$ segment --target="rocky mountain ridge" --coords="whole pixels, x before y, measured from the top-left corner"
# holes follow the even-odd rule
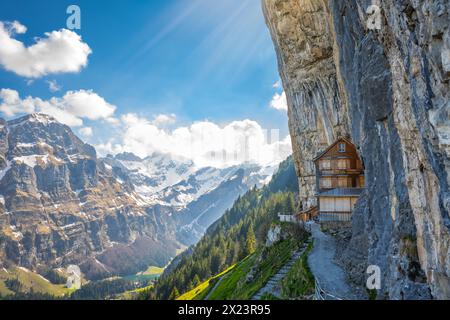
[[[159,195],[164,189],[169,188],[178,183],[190,177],[197,169],[192,161],[183,159],[174,159],[169,155],[154,153],[150,156],[142,159],[132,153],[122,153],[114,156],[110,155],[102,159],[106,164],[113,168],[117,168],[125,172],[125,175],[129,177],[130,181],[135,187],[135,189],[149,205],[154,204],[171,205],[164,200],[163,195]]]
[[[244,169],[249,180],[248,184],[253,184],[261,185],[267,182],[270,178],[276,167],[261,167],[255,164],[251,164],[237,165],[224,168],[207,167],[197,168],[191,160],[173,158],[171,155],[158,153],[154,153],[150,156],[142,159],[131,153],[122,153],[114,156],[110,155],[102,159],[109,167],[116,168],[118,172],[122,171],[128,176],[136,191],[149,205],[153,205],[158,204],[164,206],[169,206],[178,211],[185,209],[190,203],[195,201],[204,195],[210,192],[226,181],[236,176],[237,170]]]
[[[95,149],[75,136],[70,128],[57,122],[54,118],[41,114],[31,114],[9,122],[2,121],[0,132],[0,231],[0,264],[12,263],[34,270],[78,264],[87,276],[93,278],[136,271],[146,264],[164,265],[173,257],[178,246],[175,236],[175,226],[163,208],[143,206],[144,202],[129,181],[121,181],[115,173],[97,158]],[[129,259],[119,269],[115,260],[118,250],[129,252]],[[137,258],[135,247],[146,247]]]

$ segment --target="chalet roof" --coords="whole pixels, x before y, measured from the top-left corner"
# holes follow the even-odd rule
[[[318,196],[323,197],[343,197],[354,196],[358,196],[363,192],[364,188],[336,188],[330,190],[319,192]]]
[[[314,162],[318,160],[322,157],[332,148],[337,144],[340,142],[344,141],[352,145],[354,144],[348,139],[346,138],[340,138],[338,139],[324,150],[325,151],[320,152],[313,160]]]

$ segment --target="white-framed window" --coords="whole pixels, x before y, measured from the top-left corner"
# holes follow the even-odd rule
[[[342,153],[346,152],[346,144],[344,143],[339,143],[338,149],[339,147],[339,152]]]
[[[349,169],[350,167],[350,160],[348,159],[338,159],[337,162],[337,168],[340,169]]]
[[[325,170],[330,170],[331,168],[331,161],[326,159],[324,159],[320,161],[320,169]]]
[[[323,188],[331,188],[332,186],[332,181],[330,177],[324,177],[320,179],[320,187]]]
[[[338,177],[338,186],[341,188],[345,188],[349,187],[349,182],[348,184],[349,180],[348,177]]]
[[[335,211],[338,212],[350,212],[352,211],[351,204],[351,198],[335,198]]]
[[[322,197],[319,199],[320,203],[320,211],[325,212],[334,212],[335,210],[335,203],[334,198],[328,197]]]

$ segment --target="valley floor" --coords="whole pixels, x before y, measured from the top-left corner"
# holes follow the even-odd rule
[[[0,268],[0,300],[5,299],[35,299],[39,300],[52,299],[64,299],[87,300],[110,299],[130,300],[139,298],[144,292],[152,287],[153,282],[164,270],[164,268],[151,266],[146,270],[135,274],[122,277],[113,277],[101,280],[87,282],[83,279],[83,285],[79,290],[66,288],[66,279],[59,284],[53,283],[41,275],[25,268],[21,267]]]

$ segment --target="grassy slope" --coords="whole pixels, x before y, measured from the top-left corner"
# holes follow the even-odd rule
[[[227,300],[231,299],[244,300],[250,299],[258,290],[264,286],[267,282],[291,257],[292,252],[298,247],[299,243],[293,239],[288,239],[277,243],[271,247],[265,248],[261,251],[257,251],[251,258],[244,261],[224,278],[211,294],[209,299],[214,300]],[[246,281],[246,277],[248,273],[254,265],[256,271],[252,281]],[[262,258],[259,257],[262,253]]]
[[[176,299],[177,300],[201,300],[202,297],[206,296],[209,291],[216,283],[219,279],[219,278],[223,276],[232,270],[236,267],[236,265],[232,265],[232,266],[228,268],[219,274],[216,275],[203,282],[197,286],[197,287],[183,294]]]
[[[133,281],[141,281],[152,280],[157,278],[163,273],[164,269],[164,268],[154,266],[150,266],[146,271],[140,272],[136,274],[122,277],[123,279]]]
[[[14,292],[8,289],[3,280],[0,280],[0,296],[5,296],[9,295],[14,294]]]
[[[164,269],[164,268],[153,266],[149,266],[147,270],[138,274],[147,275],[159,275],[163,273]]]
[[[291,269],[287,274],[285,278],[281,281],[282,293],[283,298],[301,298],[305,296],[313,294],[315,285],[314,278],[310,270],[307,262],[308,256],[313,247],[313,243],[311,243],[301,257],[296,261]]]
[[[14,293],[7,288],[4,281],[8,279],[18,279],[22,285],[23,289],[21,290],[29,292],[32,287],[34,292],[47,293],[56,296],[62,296],[70,293],[72,291],[63,285],[56,285],[51,283],[36,273],[29,271],[16,267],[7,270],[8,272],[0,268],[0,295],[6,295]]]
[[[195,288],[177,298],[177,300],[199,300],[206,299],[209,293],[208,300],[229,300],[231,299],[244,300],[250,299],[258,290],[264,286],[267,282],[291,257],[292,252],[299,246],[300,241],[293,238],[281,241],[270,247],[265,247],[258,249],[255,253],[229,268],[223,272],[203,282]],[[310,283],[309,281],[302,282],[305,278],[303,277],[298,278],[297,272],[290,275],[288,284],[302,284],[306,293]],[[309,250],[297,261],[296,265],[301,266],[294,269],[301,270],[301,276],[305,275],[308,281],[310,273],[305,273],[304,268]],[[246,281],[246,278],[253,266],[255,271],[254,276],[252,281]],[[222,278],[217,286],[216,285],[220,278]],[[312,279],[312,287],[314,283]]]
[[[233,296],[234,292],[238,286],[239,281],[245,277],[253,265],[258,254],[256,253],[241,262],[231,273],[224,277],[224,279],[220,283],[210,295],[208,300],[215,300],[226,299]]]
[[[149,266],[145,271],[137,273],[136,275],[132,275],[123,277],[123,279],[135,281],[139,281],[152,280],[157,278],[163,273],[165,268],[154,266]],[[133,300],[135,299],[145,292],[153,288],[153,284],[137,289],[123,292],[123,293],[116,295],[116,299],[123,300]]]
[[[118,300],[134,300],[147,290],[151,290],[153,286],[154,285],[150,285],[145,287],[125,292],[117,295],[116,298]]]
[[[292,251],[299,245],[293,240],[286,240],[278,243],[272,247],[267,249],[264,259],[258,260],[262,252],[259,250],[252,255],[246,258],[237,264],[229,268],[223,272],[203,282],[195,288],[177,298],[177,300],[203,300],[210,293],[209,300],[215,300],[238,299],[249,299],[281,268],[283,264],[287,262],[291,256]],[[258,271],[253,281],[247,283],[245,279],[250,270],[255,264]],[[223,278],[217,286],[218,287],[214,287],[221,276]],[[210,292],[214,288],[214,292]]]

